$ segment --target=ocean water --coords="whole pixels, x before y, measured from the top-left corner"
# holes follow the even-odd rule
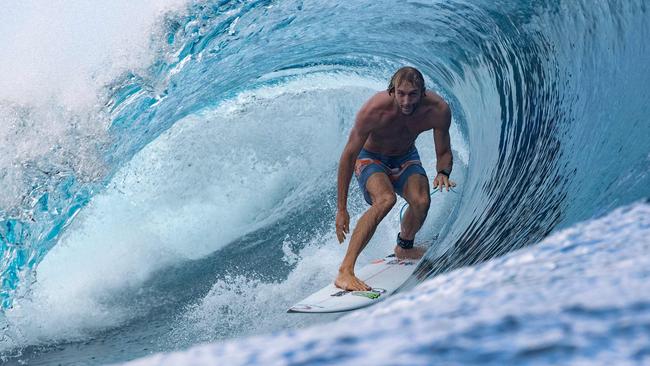
[[[312,2],[308,1],[169,1],[91,6],[82,2],[25,2],[0,13],[0,67],[7,73],[0,77],[0,217],[1,272],[0,359],[6,364],[117,364],[154,353],[179,351],[204,342],[227,342],[192,351],[142,360],[145,365],[204,352],[233,364],[349,363],[368,358],[388,364],[467,363],[480,362],[637,364],[650,361],[647,288],[648,200],[650,193],[650,67],[645,61],[649,55],[650,18],[645,1],[405,1]],[[455,192],[435,193],[427,221],[417,239],[434,243],[398,298],[347,317],[285,314],[286,308],[333,279],[346,247],[338,245],[333,230],[337,163],[357,110],[370,95],[385,88],[392,73],[402,65],[415,65],[425,74],[427,85],[451,103]],[[379,228],[359,261],[382,255],[392,248],[401,205],[396,206]],[[436,170],[431,135],[425,133],[416,142],[427,171]],[[396,360],[380,357],[402,344],[398,323],[414,338],[412,347]],[[381,316],[388,319],[374,338],[350,329],[351,321],[369,325]],[[353,182],[349,207],[353,224],[367,207]],[[242,347],[251,347],[245,356],[232,353]]]
[[[130,366],[171,365],[304,365],[308,364],[375,365],[509,365],[513,364],[534,365],[644,365],[650,362],[650,286],[647,280],[649,273],[650,204],[646,201],[617,209],[604,217],[580,223],[551,235],[535,245],[470,267],[466,267],[428,279],[409,291],[398,294],[375,306],[354,312],[334,322],[301,329],[193,347],[186,351],[156,354],[126,364]]]

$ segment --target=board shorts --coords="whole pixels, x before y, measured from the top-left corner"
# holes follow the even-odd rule
[[[398,195],[403,196],[403,189],[409,177],[414,174],[420,174],[426,177],[426,172],[421,163],[417,149],[413,146],[408,152],[402,155],[398,156],[383,155],[362,149],[357,158],[355,166],[355,175],[362,191],[366,202],[372,206],[372,201],[369,193],[366,188],[367,181],[372,174],[379,172],[385,173],[391,181],[394,190]]]

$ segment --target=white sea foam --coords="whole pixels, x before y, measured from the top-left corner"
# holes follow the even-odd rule
[[[71,109],[95,104],[97,89],[123,71],[146,66],[151,62],[153,55],[149,46],[156,22],[160,19],[164,12],[182,10],[187,0],[139,1],[113,1],[109,3],[96,2],[55,0],[51,1],[23,1],[4,7],[0,16],[0,68],[4,71],[0,77],[0,100],[30,105],[53,99]]]
[[[0,185],[4,188],[0,199],[0,210],[8,210],[17,206],[33,187],[40,172],[77,176],[81,180],[93,180],[104,175],[101,147],[106,143],[108,121],[101,113],[102,88],[126,70],[139,70],[150,64],[155,54],[150,44],[153,36],[161,31],[157,25],[165,12],[181,12],[186,0],[89,2],[87,1],[23,1],[4,6],[0,14],[0,99]]]

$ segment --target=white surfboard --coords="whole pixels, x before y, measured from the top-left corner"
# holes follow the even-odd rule
[[[393,253],[384,258],[375,260],[355,272],[356,276],[371,287],[372,291],[346,291],[336,287],[333,283],[327,286],[294,305],[287,311],[291,313],[327,313],[348,311],[375,304],[394,293],[408,278],[413,272],[419,260],[397,259]]]

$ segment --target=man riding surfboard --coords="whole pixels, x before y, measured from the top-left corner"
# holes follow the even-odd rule
[[[431,91],[425,91],[424,78],[418,70],[412,67],[403,67],[392,76],[387,90],[375,94],[362,107],[358,113],[347,143],[341,155],[338,173],[336,228],[337,239],[341,244],[349,232],[349,215],[347,211],[347,195],[353,171],[367,202],[371,206],[360,218],[352,234],[346,254],[340,266],[335,285],[345,290],[362,291],[372,289],[354,275],[354,268],[357,258],[371,238],[377,226],[396,203],[396,193],[404,198],[409,204],[401,222],[401,230],[397,237],[395,253],[398,258],[420,258],[424,253],[424,248],[413,246],[414,238],[426,218],[430,203],[429,185],[427,176],[415,147],[415,141],[419,134],[432,129],[437,160],[437,173],[432,186],[440,189],[454,187],[455,183],[449,179],[453,163],[449,132],[451,113],[448,104],[438,95]]]

